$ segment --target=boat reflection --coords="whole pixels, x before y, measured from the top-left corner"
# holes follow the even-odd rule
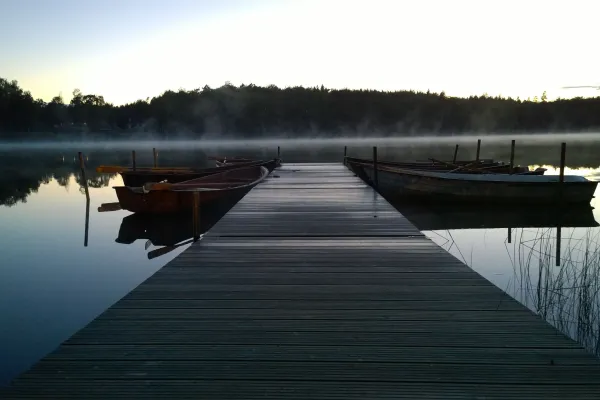
[[[508,206],[492,205],[484,206],[462,205],[438,205],[434,204],[420,205],[403,202],[392,202],[393,206],[415,225],[420,230],[425,231],[444,230],[496,228],[557,227],[593,227],[600,226],[593,216],[593,207],[587,205],[569,208],[564,207],[518,206]]]
[[[149,259],[153,259],[194,241],[194,223],[192,211],[177,214],[159,215],[133,213],[123,218],[121,224],[116,242],[123,244],[133,244],[137,239],[147,240],[146,249],[151,245],[160,247],[147,253]],[[223,217],[236,202],[226,202],[200,208],[197,234],[203,235]]]

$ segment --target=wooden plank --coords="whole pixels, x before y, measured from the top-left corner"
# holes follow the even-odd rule
[[[151,353],[153,360],[212,360],[233,361],[237,360],[292,361],[380,362],[413,363],[490,364],[501,365],[598,365],[599,361],[590,357],[584,350],[568,349],[554,349],[540,348],[525,352],[521,349],[511,348],[488,348],[483,351],[477,348],[433,347],[407,347],[399,344],[394,346],[382,346],[375,344],[364,346],[317,346],[261,345],[248,346],[244,345],[183,345],[179,344],[163,345],[142,344],[140,345],[75,345],[65,346],[63,351],[51,355],[48,359],[58,360],[146,360]]]
[[[205,300],[185,299],[152,299],[146,300],[123,298],[113,306],[111,310],[122,309],[149,309],[158,310],[175,308],[204,309],[216,309],[220,310],[233,309],[238,310],[240,314],[246,315],[249,310],[257,310],[264,309],[272,311],[277,310],[281,312],[288,310],[347,310],[360,309],[366,311],[397,310],[424,311],[500,311],[523,310],[527,308],[516,301],[504,301],[482,300],[475,302],[467,300],[437,301],[433,300],[413,301],[366,301],[337,299],[328,301],[320,300],[310,300],[306,299],[302,301],[286,300],[253,300],[209,299]]]
[[[264,236],[267,231],[270,235],[279,237],[286,236],[334,236],[338,237],[351,236],[396,236],[423,235],[409,221],[396,212],[385,211],[363,212],[287,212],[235,212],[225,216],[211,229],[210,235],[229,236]],[[239,223],[240,219],[244,221],[243,225]]]
[[[31,378],[41,377],[66,381],[94,379],[121,379],[125,377],[132,380],[174,379],[207,380],[230,379],[234,377],[241,380],[257,380],[268,374],[269,379],[294,381],[299,380],[351,382],[417,382],[428,384],[433,376],[438,377],[437,383],[529,384],[533,378],[537,384],[550,384],[566,380],[573,384],[587,384],[600,390],[600,381],[594,380],[600,373],[600,364],[590,365],[512,365],[508,371],[489,364],[448,364],[444,363],[424,364],[419,363],[399,364],[364,362],[350,369],[348,363],[333,362],[247,361],[221,361],[169,360],[149,362],[145,360],[104,360],[85,361],[73,360],[66,363],[60,360],[46,359],[34,366],[30,373]]]
[[[505,399],[600,398],[600,362],[571,340],[421,234],[413,225],[372,189],[339,164],[290,164],[273,172],[265,182],[247,194],[211,231],[12,383],[0,398],[118,398],[303,399],[307,398],[342,399]]]
[[[562,400],[566,399],[597,400],[597,387],[593,385],[564,385],[552,383],[542,385],[533,383],[515,385],[499,384],[426,382],[404,382],[400,384],[393,382],[385,382],[293,381],[267,379],[261,380],[241,380],[230,377],[218,380],[186,380],[182,379],[170,380],[102,380],[84,379],[68,382],[61,380],[35,380],[40,385],[33,385],[29,382],[17,386],[9,399],[46,399],[50,398],[73,399],[183,399],[196,400],[201,397],[216,400],[227,399],[264,400],[347,399],[367,399],[390,400],[395,399],[462,400],[482,399],[491,400]]]
[[[174,329],[122,331],[117,324],[109,331],[91,331],[92,324],[70,337],[63,345],[134,344],[173,344],[178,343],[210,345],[304,345],[339,346],[367,345],[394,346],[401,344],[405,346],[421,346],[425,343],[433,347],[440,346],[444,347],[451,343],[453,347],[479,348],[483,352],[490,347],[521,348],[525,354],[532,349],[547,348],[568,348],[581,349],[580,345],[562,335],[552,332],[548,334],[522,334],[515,330],[509,333],[485,332],[455,333],[452,325],[446,325],[442,331],[424,332],[371,332],[335,331],[331,332],[315,331],[268,331],[264,329],[240,331],[236,329],[232,330],[190,331],[178,331]]]
[[[245,309],[243,313],[235,309],[210,309],[184,308],[154,309],[150,310],[121,308],[111,308],[101,315],[99,319],[127,321],[153,320],[174,321],[189,320],[206,321],[208,325],[213,321],[227,320],[236,321],[257,320],[255,321],[284,320],[337,321],[374,321],[369,327],[381,328],[389,322],[393,322],[392,326],[398,325],[403,326],[403,322],[414,322],[417,326],[421,321],[448,322],[513,322],[517,323],[532,321],[529,313],[523,313],[521,309],[509,311],[495,309],[486,311],[472,310],[449,311],[445,310],[403,310],[391,309],[383,310],[375,309],[365,313],[363,309],[314,309],[310,310],[304,309],[254,309]],[[394,321],[401,322],[397,325]]]

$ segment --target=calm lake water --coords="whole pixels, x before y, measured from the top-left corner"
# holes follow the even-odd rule
[[[4,384],[49,352],[188,247],[189,232],[180,228],[186,221],[142,220],[125,211],[97,212],[100,205],[117,201],[112,186],[123,184],[119,176],[99,175],[93,171],[98,164],[130,165],[132,148],[137,151],[137,165],[152,165],[152,146],[159,148],[159,165],[210,165],[207,155],[235,155],[265,158],[275,156],[279,144],[284,162],[341,162],[345,144],[349,155],[370,157],[373,144],[377,144],[380,159],[412,160],[429,158],[451,159],[455,143],[460,143],[459,159],[475,158],[475,139],[447,138],[439,140],[378,141],[374,140],[325,142],[315,140],[301,143],[282,140],[275,142],[219,144],[207,142],[122,144],[91,143],[0,146],[0,297],[0,384]],[[600,230],[596,221],[600,221],[600,210],[588,208],[569,210],[559,216],[534,210],[439,207],[418,207],[395,204],[427,236],[515,298],[581,343],[591,352],[599,355],[600,297]],[[568,136],[567,172],[600,180],[600,137]],[[540,140],[517,137],[516,164],[548,167],[548,174],[556,174],[560,156],[560,142],[548,136]],[[482,146],[481,157],[508,161],[511,138],[486,138]],[[76,152],[85,153],[90,200],[87,204]],[[222,215],[222,210],[208,210],[205,220],[208,228]],[[560,229],[560,266],[556,265],[557,233]],[[598,193],[590,205],[596,208]]]

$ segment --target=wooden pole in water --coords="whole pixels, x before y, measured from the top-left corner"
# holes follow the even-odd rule
[[[561,184],[564,183],[564,172],[566,160],[566,143],[562,142],[564,143],[561,143],[560,170],[559,181]]]
[[[132,168],[135,172],[136,168],[136,154],[135,150],[132,150]]]
[[[344,146],[344,153],[343,164],[346,165],[347,150],[347,146]]]
[[[158,164],[157,165],[157,160],[158,154],[156,148],[153,148],[153,164],[155,168],[156,168]]]
[[[193,195],[193,241],[197,241],[199,237],[199,209],[200,205],[199,198],[199,192],[194,190]]]
[[[373,183],[376,188],[378,187],[378,172],[377,153],[377,146],[373,146]]]
[[[512,228],[509,227],[508,229],[508,233],[507,242],[510,243],[511,243],[512,237]]]
[[[459,147],[459,146],[460,145],[456,144],[453,158],[453,164],[455,164],[457,159],[457,155]]]
[[[480,158],[480,151],[481,143],[481,139],[478,139],[477,143],[476,158],[476,162],[479,162]]]
[[[512,174],[513,173],[514,165],[515,145],[515,140],[512,140],[511,142],[511,146],[510,163],[510,174]]]
[[[277,149],[277,158],[280,158],[280,146],[278,146]]]

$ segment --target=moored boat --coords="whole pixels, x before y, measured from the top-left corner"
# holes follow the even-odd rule
[[[122,186],[114,187],[120,204],[123,209],[134,212],[157,214],[183,212],[193,209],[195,204],[194,196],[198,196],[198,204],[202,205],[222,201],[229,201],[243,197],[248,191],[268,177],[269,171],[264,165],[238,168],[207,176],[178,183],[148,183],[141,187],[130,187]]]
[[[580,176],[566,175],[563,182],[558,181],[560,176],[491,174],[460,174],[449,172],[414,170],[383,165],[378,165],[377,172],[377,188],[384,195],[397,198],[428,200],[436,202],[456,202],[501,203],[515,202],[520,204],[529,203],[539,204],[570,203],[589,203],[593,197],[597,183]],[[375,181],[373,165],[364,163],[354,163],[353,168],[360,167],[367,179],[371,182]]]
[[[249,163],[254,161],[256,160],[240,157],[209,157],[209,159],[211,159],[215,160],[216,167],[222,167],[227,166],[231,164],[240,164]]]
[[[280,165],[279,159],[273,159],[271,160],[255,160],[250,162],[240,163],[233,163],[222,167],[218,167],[199,169],[192,169],[179,171],[175,170],[166,171],[142,170],[128,170],[119,173],[122,177],[124,186],[138,187],[150,182],[159,182],[166,181],[170,183],[178,183],[211,175],[238,168],[256,166],[264,166],[270,172],[275,168]]]
[[[512,167],[509,165],[491,160],[467,161],[439,161],[434,159],[427,161],[404,162],[388,161],[382,161],[378,160],[377,164],[383,166],[397,167],[407,169],[441,171],[450,171],[458,173],[464,173],[479,174],[483,173],[524,174],[543,175],[547,169],[541,168],[537,168],[536,170],[530,171],[528,167],[516,166]],[[346,157],[346,161],[351,164],[373,164],[373,161],[369,159]]]

